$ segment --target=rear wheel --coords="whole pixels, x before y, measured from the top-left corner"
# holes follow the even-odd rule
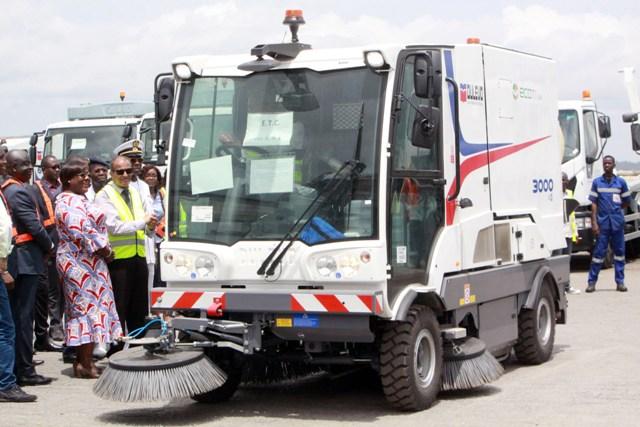
[[[555,306],[551,291],[548,285],[544,285],[539,296],[534,309],[522,309],[518,318],[518,340],[515,346],[515,352],[518,359],[522,363],[535,365],[545,362],[550,358],[553,348],[555,336],[555,323],[556,319]]]
[[[388,324],[381,337],[380,350],[380,374],[384,392],[387,399],[393,406],[401,410],[414,411],[428,408],[434,403],[441,386],[442,366],[443,362],[442,353],[442,344],[439,325],[435,315],[431,309],[423,306],[413,306],[409,311],[406,322],[396,322]]]

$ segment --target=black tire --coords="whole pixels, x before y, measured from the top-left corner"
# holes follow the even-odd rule
[[[614,261],[614,254],[612,249],[611,246],[608,246],[607,249],[604,260],[603,259],[602,269],[608,269],[612,268]]]
[[[423,306],[413,306],[408,313],[407,321],[389,323],[382,333],[380,343],[380,375],[384,393],[389,403],[397,409],[408,411],[416,411],[428,408],[434,403],[440,390],[443,364],[442,347],[439,324],[432,310]]]
[[[556,320],[555,305],[551,290],[548,285],[543,285],[540,295],[535,305],[535,309],[522,309],[518,318],[518,340],[514,348],[516,356],[521,363],[533,365],[544,363],[550,358],[554,345]]]
[[[197,402],[210,404],[222,402],[229,400],[236,392],[239,386],[241,378],[241,372],[231,372],[226,374],[228,375],[227,380],[223,385],[218,388],[205,393],[192,396],[191,398]]]
[[[229,357],[227,358],[212,358],[212,361],[218,365],[227,375],[227,381],[220,387],[205,393],[191,396],[192,399],[200,403],[212,404],[227,401],[235,394],[241,382],[242,376],[242,361],[232,355],[227,354],[232,350],[223,349],[227,352],[222,352]]]

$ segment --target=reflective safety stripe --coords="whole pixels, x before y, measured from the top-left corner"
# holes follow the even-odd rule
[[[36,185],[39,189],[42,197],[44,201],[47,212],[47,218],[43,222],[43,226],[46,228],[51,226],[55,224],[55,216],[54,211],[51,200],[48,194],[45,190],[41,182],[42,181],[35,181]]]
[[[622,192],[621,197],[628,197],[632,194],[630,193],[632,192],[628,191],[623,193]]]
[[[105,186],[101,191],[105,191],[116,209],[121,220],[127,222],[144,219],[145,214],[141,198],[139,194],[135,188],[129,187],[130,196],[133,213],[122,197],[119,190],[112,183]],[[114,252],[114,259],[127,259],[136,256],[145,257],[145,235],[144,230],[137,230],[137,232],[117,235],[109,233],[109,240]]]
[[[617,261],[625,261],[625,256],[614,256],[614,260]]]
[[[18,234],[17,228],[14,225],[12,228],[12,237],[13,243],[17,245],[28,242],[33,241],[34,237],[29,233],[24,233]],[[23,185],[25,184],[13,178],[8,178],[0,187],[3,191],[4,190],[11,185],[15,184],[19,185]],[[3,201],[7,208],[9,215],[12,215],[12,211],[11,207],[8,203],[3,194],[2,197]],[[40,218],[37,207],[34,203],[34,205],[37,219],[40,220]]]
[[[590,195],[597,198],[598,197],[598,193],[592,191],[591,190]]]
[[[135,245],[137,241],[135,240],[137,239],[130,239],[127,237],[126,239],[120,240],[119,239],[114,241],[110,243],[113,248],[118,247],[120,247],[130,245]]]
[[[17,234],[17,230],[14,226],[12,229],[12,236],[16,245],[28,242],[34,240],[34,238],[31,234],[27,233]]]
[[[622,189],[618,188],[599,187],[597,189],[598,193],[620,193]]]
[[[592,258],[592,262],[595,263],[596,263],[600,264],[604,262],[604,259],[598,258],[594,258],[596,257]]]

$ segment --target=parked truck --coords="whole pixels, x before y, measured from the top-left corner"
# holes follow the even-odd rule
[[[87,157],[99,158],[104,161],[110,162],[113,156],[113,151],[123,140],[127,125],[136,130],[144,114],[152,112],[154,107],[152,102],[133,102],[125,101],[116,103],[95,104],[68,108],[68,121],[50,124],[45,131],[44,142],[44,155],[54,155],[63,161],[70,155],[77,154]],[[130,136],[135,137],[135,133]]]
[[[500,361],[514,353],[522,363],[539,364],[549,359],[553,349],[556,324],[567,322],[567,307],[564,289],[569,280],[569,256],[560,254],[564,247],[561,160],[554,62],[548,58],[469,40],[467,44],[373,45],[361,48],[317,49],[297,41],[297,26],[304,21],[298,11],[288,13],[284,23],[296,24],[292,43],[258,44],[249,55],[183,57],[173,62],[173,76],[160,83],[156,118],[161,121],[172,117],[168,180],[168,236],[160,251],[161,274],[168,287],[150,291],[151,311],[166,314],[171,330],[181,331],[181,339],[205,349],[207,356],[228,374],[224,386],[192,397],[205,403],[228,399],[238,387],[247,365],[257,361],[295,362],[320,366],[370,366],[379,374],[387,400],[398,409],[419,410],[431,406],[440,390],[446,355],[475,337]]]
[[[584,90],[580,100],[570,100],[560,101],[558,105],[558,117],[564,144],[562,162],[562,170],[569,177],[569,188],[574,192],[574,198],[580,203],[575,215],[578,234],[577,241],[573,245],[573,252],[591,252],[594,244],[594,237],[591,224],[591,203],[588,197],[593,179],[601,175],[603,171],[601,159],[607,140],[611,135],[610,118],[598,110],[589,90]],[[610,250],[605,261],[605,266],[611,266],[613,254]]]

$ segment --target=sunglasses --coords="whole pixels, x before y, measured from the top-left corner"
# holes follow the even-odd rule
[[[133,170],[131,169],[133,168],[128,168],[126,169],[122,169],[114,170],[114,172],[118,175],[125,175],[123,174],[131,175]]]

